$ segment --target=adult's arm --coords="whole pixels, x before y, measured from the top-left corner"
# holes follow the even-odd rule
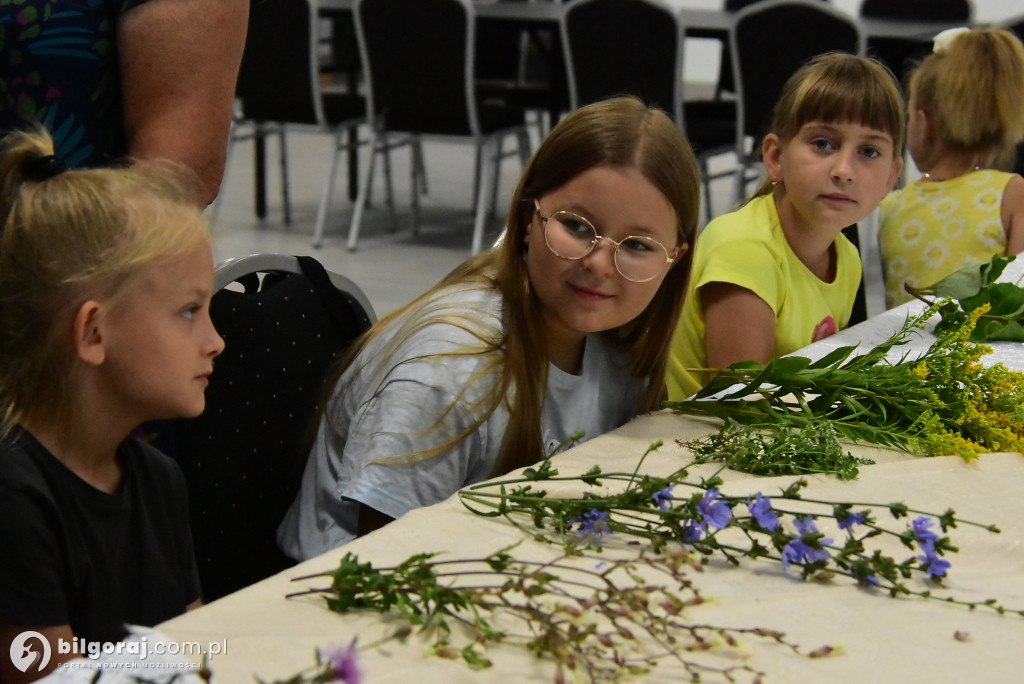
[[[194,169],[201,183],[199,200],[204,207],[216,197],[223,176],[236,82],[246,35],[250,0],[152,0],[122,14],[117,29],[119,57],[123,88],[124,116],[128,153],[137,160],[168,159]]]

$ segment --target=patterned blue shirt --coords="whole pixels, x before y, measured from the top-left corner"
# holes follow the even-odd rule
[[[56,153],[70,166],[105,166],[114,163],[127,152],[125,138],[116,32],[119,16],[150,0],[0,0],[0,131],[25,128],[27,122],[40,122],[48,129],[55,141]]]

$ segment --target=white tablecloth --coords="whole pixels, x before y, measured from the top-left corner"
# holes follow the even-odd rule
[[[808,651],[826,644],[839,648],[838,656],[814,660],[754,638],[743,638],[742,657],[774,682],[863,682],[867,681],[990,682],[1019,681],[1024,663],[1024,619],[917,599],[895,599],[858,589],[845,579],[828,584],[807,583],[783,573],[778,563],[761,560],[732,568],[717,560],[694,580],[709,602],[686,610],[690,621],[779,629]],[[947,593],[968,601],[995,597],[1009,607],[1024,608],[1024,457],[1017,454],[990,454],[969,465],[957,457],[906,460],[892,452],[875,466],[862,467],[860,480],[845,483],[826,477],[814,477],[806,495],[824,499],[887,503],[895,501],[939,513],[952,506],[960,516],[1000,525],[1001,535],[964,527],[954,531],[953,539],[962,551],[953,555]],[[391,633],[398,624],[373,614],[334,615],[317,598],[284,599],[285,594],[310,586],[325,586],[326,580],[294,584],[289,578],[332,569],[343,554],[339,549],[158,627],[174,641],[225,642],[227,652],[209,661],[218,682],[246,682],[255,672],[265,679],[283,678],[313,663],[313,648],[356,638],[366,646]],[[433,507],[414,511],[392,524],[343,548],[377,564],[394,564],[417,552],[442,551],[446,558],[480,557],[520,540],[524,535],[505,522],[474,516],[453,499]],[[487,653],[495,662],[494,668],[472,672],[461,662],[423,656],[425,642],[413,638],[406,644],[390,642],[360,654],[368,682],[503,682],[552,681],[554,667],[512,647],[492,647]],[[606,471],[630,470],[649,443],[660,438],[667,444],[644,463],[646,472],[667,474],[686,462],[689,454],[673,440],[697,438],[716,429],[712,421],[661,413],[645,417],[557,457],[561,473],[583,472],[596,462]],[[793,478],[758,478],[735,473],[723,488],[727,493],[778,492]],[[546,558],[556,550],[527,540],[514,552],[517,557]],[[680,681],[681,673],[667,661],[642,681]],[[605,559],[621,552],[622,544],[607,543]],[[726,655],[722,663],[735,662],[736,654]],[[965,643],[954,636],[957,632],[967,635]]]
[[[835,656],[813,660],[774,644],[744,637],[740,651],[712,651],[712,664],[744,662],[766,673],[768,682],[1005,682],[1024,681],[1024,618],[912,598],[893,599],[882,593],[861,590],[845,579],[821,584],[800,581],[793,569],[787,576],[776,561],[747,561],[735,568],[717,559],[693,579],[708,603],[685,609],[690,621],[778,629],[808,651],[827,644],[837,648]],[[174,641],[224,642],[227,651],[209,661],[217,682],[243,682],[257,674],[265,679],[283,678],[312,665],[314,648],[358,638],[366,682],[505,682],[552,681],[554,666],[513,647],[492,647],[487,651],[495,667],[473,672],[461,662],[424,656],[425,642],[417,638],[365,648],[390,634],[398,623],[370,613],[340,615],[329,612],[318,597],[284,598],[287,593],[327,583],[325,579],[294,584],[290,578],[333,569],[345,550],[378,564],[394,564],[418,552],[443,552],[445,558],[480,557],[522,540],[514,555],[524,558],[550,558],[557,550],[530,540],[506,522],[474,516],[454,498],[436,506],[411,512],[386,528],[158,627]],[[988,454],[969,464],[957,457],[921,458],[882,448],[856,447],[854,453],[875,457],[877,465],[862,467],[859,480],[845,483],[826,476],[813,476],[804,496],[828,500],[886,504],[897,501],[938,514],[951,507],[962,517],[1000,526],[1002,535],[964,526],[951,532],[960,553],[949,556],[953,566],[940,594],[967,600],[995,598],[1010,608],[1024,610],[1024,455]],[[690,462],[690,453],[675,440],[691,440],[713,433],[719,425],[713,420],[661,412],[647,416],[556,457],[561,474],[580,473],[599,463],[604,471],[631,471],[649,443],[662,439],[666,444],[644,462],[643,472],[665,475]],[[915,303],[891,311],[809,347],[800,353],[816,357],[839,345],[862,343],[866,348],[887,338],[919,304]],[[735,494],[776,493],[793,481],[792,477],[760,478],[726,471],[724,491]],[[999,343],[995,357],[1013,367],[1024,368],[1021,344]],[[642,681],[681,681],[681,669],[666,661]],[[603,558],[636,552],[620,540],[607,542]],[[908,349],[924,349],[932,340],[924,333]],[[581,493],[580,484],[566,484],[559,491],[567,495]],[[1017,278],[1024,263],[1008,272],[1007,278]],[[911,552],[893,549],[900,560]],[[913,579],[910,586],[929,588]]]

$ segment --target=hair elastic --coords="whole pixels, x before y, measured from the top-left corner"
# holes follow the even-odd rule
[[[942,31],[935,36],[933,40],[933,53],[941,55],[945,53],[950,45],[956,37],[962,33],[971,31],[968,27],[958,27],[956,28],[950,28]]]
[[[25,168],[26,175],[30,180],[40,183],[44,182],[62,173],[67,170],[67,166],[63,160],[55,155],[47,155],[45,156],[33,159],[26,163]]]

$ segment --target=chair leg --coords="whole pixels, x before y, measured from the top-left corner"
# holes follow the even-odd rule
[[[746,155],[741,152],[740,157],[737,161],[738,166],[735,185],[735,203],[738,204],[743,202],[745,191],[747,168]]]
[[[410,140],[411,168],[411,174],[412,178],[411,193],[412,231],[413,235],[418,235],[421,222],[421,211],[419,198],[420,192],[420,183],[425,187],[425,176],[420,168],[422,164],[422,152],[421,141],[417,136]]]
[[[367,155],[367,168],[364,180],[359,186],[359,191],[353,211],[346,248],[350,251],[355,251],[356,247],[362,214],[366,203],[369,190],[369,179],[373,176],[375,161],[377,156],[373,151],[377,150],[378,140],[378,134],[376,130],[371,129],[368,149],[372,152]]]
[[[479,156],[483,161],[482,167],[479,169],[478,180],[476,210],[471,250],[471,254],[475,255],[481,251],[489,201],[487,196],[491,183],[490,174],[496,171],[495,155],[491,154],[489,149],[485,150],[485,146],[489,148],[494,147],[496,138],[491,138],[478,143]]]
[[[266,217],[266,170],[265,166],[266,138],[267,133],[262,123],[256,122],[254,126],[253,140],[254,168],[254,209],[256,217],[261,220]]]
[[[479,200],[480,190],[481,185],[482,167],[485,162],[483,154],[483,148],[485,143],[478,139],[475,143],[474,173],[472,190],[473,192],[471,206],[476,206]]]
[[[498,135],[495,139],[494,145],[495,149],[494,158],[494,165],[493,182],[490,191],[491,195],[491,199],[489,211],[489,217],[495,217],[497,213],[497,200],[499,192],[499,185],[501,169],[503,158],[504,136]]]
[[[328,172],[324,180],[313,236],[313,246],[318,249],[322,246],[325,224],[335,181],[337,166],[344,146],[343,137],[347,132],[343,129],[339,129],[335,134],[333,141],[332,152]]]
[[[385,181],[385,201],[388,217],[389,227],[391,232],[396,232],[397,228],[395,217],[392,176],[391,172],[390,153],[389,154],[391,143],[388,134],[382,131],[380,139],[382,143],[381,146],[384,152],[383,159],[383,169]]]
[[[529,131],[524,127],[516,129],[515,134],[517,140],[520,163],[523,168],[527,166],[529,162],[531,154],[531,145]]]
[[[291,211],[289,183],[288,156],[286,138],[286,129],[282,124],[278,132],[279,142],[281,185],[284,223],[287,227],[291,225]]]
[[[415,170],[418,174],[420,179],[420,186],[423,195],[428,194],[427,176],[422,144],[422,139],[415,135],[410,143],[413,147],[415,164]]]
[[[704,200],[703,214],[705,219],[705,224],[711,220],[712,215],[711,195],[710,188],[711,178],[709,172],[707,159],[702,157],[699,160],[699,170],[703,180]]]

